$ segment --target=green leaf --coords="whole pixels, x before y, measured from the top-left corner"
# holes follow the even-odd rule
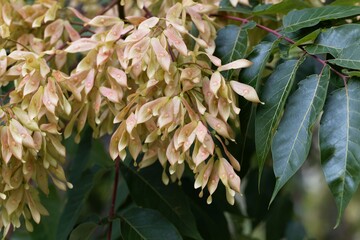
[[[68,191],[68,199],[59,222],[57,234],[57,239],[67,239],[67,237],[72,230],[76,223],[86,200],[96,181],[96,180],[103,172],[97,169],[89,170],[89,169],[80,174],[81,180],[75,184],[74,183],[74,188]]]
[[[325,6],[318,8],[311,8],[300,10],[296,10],[292,11],[287,15],[283,19],[283,24],[285,32],[293,32],[298,30],[302,28],[310,27],[315,25],[322,21],[327,20],[337,19],[355,16],[360,14],[360,7],[354,6]]]
[[[250,85],[256,89],[258,89],[260,84],[260,80],[262,77],[263,72],[266,64],[271,55],[272,50],[277,46],[278,42],[279,41],[270,42],[264,41],[257,45],[256,45],[252,51],[246,58],[247,59],[253,63],[250,67],[242,69],[239,76],[239,81],[244,83]]]
[[[40,239],[55,239],[56,235],[57,227],[59,223],[60,216],[62,208],[64,204],[58,193],[56,188],[52,185],[50,185],[49,188],[50,191],[48,196],[41,192],[39,194],[41,202],[48,211],[50,216],[43,216],[39,224],[34,224],[34,231],[30,234],[31,238],[35,240]]]
[[[338,217],[336,225],[338,225],[345,209],[351,198],[356,191],[360,182],[360,118],[360,101],[359,99],[360,85],[359,79],[354,79],[349,81],[348,85],[344,88],[335,91],[329,96],[324,109],[324,113],[321,121],[320,130],[320,142],[322,166],[326,180],[335,199],[336,204],[338,208]]]
[[[258,172],[256,168],[252,169],[247,175],[248,184],[245,187],[244,194],[247,208],[246,209],[247,215],[251,220],[253,228],[256,228],[265,218],[269,211],[268,206],[272,193],[275,183],[275,177],[271,166],[264,166],[263,172],[262,174],[261,183],[258,183],[259,178],[258,177]]]
[[[182,235],[195,239],[202,239],[197,229],[195,220],[190,208],[186,195],[184,194],[179,186],[172,184],[166,186],[160,181],[161,171],[157,166],[152,166],[139,171],[122,163],[120,168],[127,182],[130,192],[130,194],[135,202],[140,206],[157,210],[173,223]]]
[[[331,5],[354,5],[355,3],[359,3],[359,0],[337,0],[333,2],[332,1]]]
[[[76,223],[80,214],[85,201],[88,195],[93,187],[97,177],[104,172],[97,171],[100,169],[96,168],[89,169],[86,167],[90,160],[90,154],[92,147],[92,132],[89,127],[84,134],[82,140],[79,145],[78,151],[76,155],[72,160],[72,164],[70,167],[69,180],[73,185],[73,189],[67,190],[67,201],[61,216],[57,230],[57,235],[56,239],[62,240],[63,239],[67,239],[69,235]]]
[[[266,64],[268,61],[274,48],[278,45],[279,41],[269,42],[265,41],[255,46],[253,50],[246,58],[254,64],[248,68],[242,69],[239,76],[239,81],[252,86],[258,92],[262,81],[261,81]],[[246,101],[243,107],[240,105],[243,114],[240,114],[240,122],[244,124],[241,124],[243,133],[240,140],[241,146],[241,151],[240,162],[243,163],[243,161],[246,157],[247,151],[251,149],[254,151],[255,149],[255,145],[254,141],[255,137],[255,131],[254,122],[257,104],[252,104]],[[236,145],[236,149],[238,148]],[[238,150],[235,151],[238,152]]]
[[[343,73],[351,77],[360,77],[360,71],[350,71],[346,69],[345,70],[344,68]]]
[[[216,46],[215,55],[221,59],[223,65],[231,62],[238,59],[244,58],[247,49],[248,43],[248,37],[247,30],[255,27],[255,22],[249,22],[249,23],[241,27],[233,25],[226,26],[218,31],[215,41]],[[230,79],[234,70],[230,70],[222,72],[223,76],[227,79]]]
[[[195,203],[191,202],[192,207],[192,211],[197,219],[197,225],[201,234],[205,239],[210,240],[225,239],[229,239],[230,235],[228,231],[228,222],[227,222],[223,212],[221,212],[221,209],[210,208],[206,208],[205,204],[207,205],[206,203],[201,206]]]
[[[321,31],[322,30],[318,29],[314,31],[313,31],[305,36],[298,40],[293,44],[291,45],[291,49],[297,46],[301,46],[300,45],[312,43],[317,37],[320,33]]]
[[[325,100],[329,83],[330,69],[327,65],[319,75],[312,75],[299,82],[299,87],[289,98],[284,114],[272,143],[272,147],[273,167],[276,178],[276,183],[271,202],[283,186],[295,173],[299,169],[306,159],[311,145],[312,135],[312,128],[321,113]]]
[[[285,14],[294,9],[301,9],[309,7],[310,6],[303,1],[299,0],[284,0],[277,4],[261,5],[256,6],[253,10],[253,14],[255,15],[274,14]]]
[[[98,226],[99,225],[93,222],[87,222],[79,225],[73,230],[70,236],[69,240],[85,240],[90,239],[93,233],[96,229]]]
[[[259,165],[259,184],[264,164],[269,153],[272,140],[283,113],[284,107],[289,94],[294,82],[297,70],[304,59],[297,60],[289,60],[279,65],[265,83],[265,85],[259,98],[266,103],[258,106],[255,121],[255,140],[257,157]]]
[[[204,198],[199,198],[199,190],[194,188],[194,181],[188,178],[184,178],[182,182],[182,188],[187,196],[189,202],[191,206],[191,210],[196,220],[198,230],[203,238],[207,240],[230,239],[230,235],[228,227],[228,218],[225,218],[224,212],[240,215],[241,211],[236,206],[232,206],[227,203],[224,197],[225,193],[225,188],[218,188],[218,192],[213,195],[213,203],[209,205]]]
[[[312,54],[319,54],[330,53],[333,57],[337,58],[343,49],[351,45],[358,43],[360,40],[360,24],[347,24],[341,26],[329,28],[321,33],[316,40],[315,44],[306,47],[307,51]]]
[[[124,239],[139,240],[156,240],[160,239],[175,240],[181,240],[182,238],[177,230],[167,219],[162,216],[159,212],[152,209],[148,209],[135,207],[125,212],[121,215],[122,222],[121,227],[122,234]]]
[[[343,49],[340,53],[338,58],[334,59],[328,60],[328,62],[335,64],[339,66],[348,68],[360,70],[360,47],[359,43],[357,44],[355,44]]]
[[[246,6],[241,5],[239,4],[235,7],[232,6],[229,0],[221,0],[219,8],[219,11],[236,12],[236,13],[251,14],[252,12],[250,8]]]

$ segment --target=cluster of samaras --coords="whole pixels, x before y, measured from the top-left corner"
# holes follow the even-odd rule
[[[109,151],[112,158],[126,159],[128,152],[141,169],[159,160],[164,169],[162,177],[164,183],[180,180],[186,164],[192,169],[195,175],[195,188],[201,188],[201,197],[206,186],[209,192],[208,203],[212,201],[211,197],[221,180],[226,188],[226,198],[233,205],[235,192],[240,192],[240,179],[233,169],[240,171],[240,163],[227,151],[225,142],[234,140],[234,134],[229,121],[236,122],[240,110],[237,106],[236,93],[253,102],[260,102],[253,87],[223,77],[221,72],[250,66],[250,62],[243,58],[224,65],[214,56],[216,29],[211,13],[216,13],[219,1],[205,1],[198,3],[191,1],[163,1],[157,17],[152,16],[148,10],[146,16],[128,16],[126,22],[114,16],[104,15],[89,19],[71,7],[69,13],[75,15],[84,22],[85,29],[92,33],[91,37],[82,37],[67,20],[57,19],[60,10],[66,13],[66,9],[60,9],[55,1],[41,1],[33,5],[11,4],[7,1],[0,0],[2,11],[0,15],[0,37],[4,43],[0,45],[0,84],[4,86],[11,82],[14,86],[3,99],[0,109],[1,127],[0,202],[0,225],[5,226],[5,233],[10,226],[19,227],[21,214],[25,217],[27,229],[32,230],[30,218],[40,222],[40,214],[48,213],[40,203],[35,189],[37,185],[43,192],[48,193],[47,179],[48,175],[60,190],[71,186],[66,180],[61,164],[65,161],[65,150],[61,140],[76,132],[75,141],[80,141],[80,134],[87,122],[93,129],[95,138],[112,133]],[[130,1],[126,9],[133,8],[135,12],[140,12],[141,8]],[[144,4],[150,9],[154,1],[138,1],[139,5]],[[64,50],[60,49],[68,39],[71,43]],[[73,57],[82,55],[80,62]]]

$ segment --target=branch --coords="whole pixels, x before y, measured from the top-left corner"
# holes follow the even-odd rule
[[[124,6],[121,5],[121,0],[119,0],[117,1],[118,13],[118,17],[123,20],[125,19],[125,15]]]
[[[341,73],[335,69],[324,60],[320,58],[316,55],[311,54],[308,52],[301,46],[296,46],[299,48],[305,53],[313,58],[324,66],[328,65],[333,72],[337,75],[344,81],[344,84],[346,87],[348,76]],[[288,42],[295,45],[295,41],[290,38],[283,35],[277,31],[269,28],[263,25],[256,23],[256,27],[260,29],[264,30],[272,34],[278,38],[281,38]],[[210,16],[220,17],[237,21],[241,22],[245,24],[250,22],[250,20],[238,17],[226,15],[213,14]]]
[[[109,214],[109,218],[108,216],[109,221],[109,225],[107,237],[108,240],[111,240],[112,228],[112,221],[111,221],[115,216],[115,206],[117,193],[119,178],[120,160],[118,157],[115,161],[115,175],[114,179],[112,197],[111,204]]]

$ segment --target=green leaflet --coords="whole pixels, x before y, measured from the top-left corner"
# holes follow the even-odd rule
[[[182,238],[176,228],[165,218],[156,210],[136,207],[135,207],[128,210],[121,214],[121,229],[122,235],[124,239],[141,240],[156,240],[160,239],[175,240],[181,240]]]
[[[255,6],[252,11],[248,6],[246,6],[239,4],[235,7],[234,7],[230,4],[229,0],[222,0],[220,4],[220,6],[219,11],[223,11],[230,12],[248,14],[256,15],[273,14],[285,14],[294,9],[302,9],[310,6],[303,1],[299,0],[284,0],[281,2],[277,4],[268,4],[264,5],[260,4],[256,6]]]
[[[360,7],[354,6],[326,6],[318,8],[311,8],[300,10],[296,10],[292,11],[287,15],[283,19],[284,31],[289,32],[293,32],[298,30],[302,28],[310,27],[315,25],[322,21],[349,17],[354,16],[360,14]]]
[[[340,53],[338,57],[339,58],[328,60],[329,62],[337,65],[340,66],[348,68],[360,70],[360,46],[358,42],[357,44],[355,44],[343,49]]]
[[[333,5],[354,5],[355,3],[359,3],[359,0],[337,0],[332,3],[330,4]]]
[[[70,166],[69,182],[73,183],[73,189],[69,189],[67,193],[67,201],[61,215],[57,228],[56,239],[67,239],[72,230],[76,223],[80,215],[83,206],[89,194],[97,180],[99,178],[104,174],[104,170],[96,166],[91,168],[86,167],[95,155],[90,153],[94,147],[94,142],[91,137],[92,131],[89,127],[84,134],[83,139],[80,143],[76,154]]]
[[[279,191],[301,166],[307,158],[311,143],[312,137],[312,128],[321,113],[326,97],[330,74],[330,70],[328,66],[325,66],[320,75],[312,75],[303,80],[299,83],[299,87],[289,98],[284,115],[274,136],[272,147],[273,166],[275,175],[277,179],[271,202],[272,202]]]
[[[343,49],[349,46],[360,42],[360,24],[348,24],[346,25],[342,25],[337,27],[333,27],[325,30],[321,33],[316,40],[315,44],[306,47],[307,51],[312,54],[317,54],[330,53],[333,57],[337,58]]]
[[[161,170],[155,166],[143,169],[140,172],[135,169],[124,164],[121,164],[120,168],[127,182],[130,194],[135,202],[140,206],[157,210],[165,217],[174,224],[180,233],[185,236],[195,239],[202,239],[197,229],[195,220],[185,195],[178,186],[173,184],[166,186],[162,183],[159,176],[161,176]]]
[[[277,4],[259,5],[257,5],[253,10],[253,14],[255,15],[274,14],[285,14],[294,9],[301,9],[309,7],[310,6],[303,1],[299,0],[284,0]]]
[[[259,225],[267,214],[269,210],[268,205],[271,198],[273,188],[275,184],[275,178],[273,172],[272,166],[265,166],[263,170],[261,179],[261,183],[258,183],[259,177],[258,169],[254,168],[248,172],[247,177],[248,182],[244,190],[244,195],[247,206],[247,215],[251,221],[254,228]],[[276,201],[277,201],[281,198],[277,198]],[[273,208],[270,210],[273,211]]]
[[[279,65],[265,83],[265,85],[261,94],[260,99],[265,102],[265,105],[258,106],[255,121],[255,136],[256,152],[259,165],[259,184],[264,164],[269,153],[272,140],[283,113],[285,104],[295,79],[296,72],[303,60],[304,59],[298,60],[289,60]]]
[[[69,240],[86,240],[91,239],[91,237],[93,233],[99,225],[93,222],[84,222],[86,223],[79,224],[72,232],[69,238]]]
[[[324,109],[324,113],[321,121],[320,130],[320,142],[322,166],[326,180],[335,199],[336,204],[338,208],[338,217],[336,227],[339,223],[344,211],[352,196],[356,191],[360,182],[360,128],[360,101],[359,99],[360,85],[359,79],[352,79],[345,88],[337,90],[329,96]]]
[[[210,205],[205,204],[199,200],[200,204],[194,203],[198,199],[194,199],[194,197],[198,197],[196,194],[193,198],[189,199],[191,205],[191,209],[197,221],[197,225],[200,232],[204,239],[209,240],[225,239],[229,239],[230,237],[227,220],[224,215],[223,209],[217,207],[212,204]],[[193,187],[192,185],[188,187]],[[229,203],[224,203],[227,204]]]
[[[48,211],[50,216],[43,216],[39,224],[33,224],[34,230],[30,235],[32,239],[36,240],[39,239],[55,239],[56,235],[57,226],[58,226],[62,208],[64,204],[58,193],[56,188],[52,184],[49,187],[50,192],[48,196],[40,192],[39,197],[40,195],[41,202]]]
[[[247,31],[250,29],[255,27],[255,22],[250,22],[242,27],[231,25],[226,26],[218,31],[215,41],[216,46],[215,55],[221,59],[223,65],[231,62],[235,60],[243,58],[245,56],[248,45],[248,36]],[[222,73],[225,78],[230,80],[234,70],[223,71]]]
[[[321,31],[322,30],[318,29],[314,31],[313,31],[305,36],[298,40],[293,44],[291,45],[291,49],[298,46],[305,44],[313,43],[313,42],[317,37],[320,33]]]
[[[265,41],[258,44],[246,58],[254,64],[248,68],[242,69],[239,76],[239,81],[252,86],[258,93],[262,81],[261,81],[265,67],[265,66],[269,59],[274,48],[278,45],[279,41],[269,42]],[[242,112],[240,115],[240,122],[246,123],[245,128],[241,130],[244,132],[241,143],[242,147],[240,162],[242,163],[244,159],[246,154],[246,150],[250,149],[255,149],[253,140],[255,133],[254,121],[257,104],[248,103],[242,108]],[[250,137],[251,141],[248,141]],[[251,144],[251,148],[249,146]]]
[[[259,79],[260,80],[266,64],[270,56],[272,51],[274,48],[278,43],[278,41],[270,42],[264,41],[257,45],[256,45],[252,51],[246,58],[247,59],[253,63],[250,67],[242,69],[239,76],[239,81],[247,84],[252,86],[253,87],[257,90],[258,90],[260,83]]]
[[[251,9],[247,6],[244,6],[239,4],[235,7],[232,6],[229,0],[221,0],[219,8],[219,12],[220,11],[234,12],[246,14],[250,14],[252,13]]]
[[[343,73],[351,77],[360,77],[360,71],[350,71],[346,69],[345,70],[344,68]]]

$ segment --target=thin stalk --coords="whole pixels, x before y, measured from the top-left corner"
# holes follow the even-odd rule
[[[114,179],[112,196],[110,209],[109,214],[109,218],[108,216],[109,221],[109,225],[107,237],[108,240],[111,240],[112,228],[112,220],[115,216],[115,207],[117,192],[119,180],[119,179],[120,159],[118,157],[115,161],[115,175]]]
[[[346,87],[348,76],[341,73],[335,69],[324,60],[320,58],[316,55],[311,54],[305,50],[302,46],[296,46],[299,48],[305,53],[313,58],[324,66],[328,65],[330,67],[331,71],[335,73],[337,75],[344,81],[344,84]],[[267,27],[258,23],[256,23],[256,27],[260,29],[264,30],[272,34],[278,38],[281,38],[288,42],[292,44],[295,44],[296,42],[290,38],[283,35],[276,30]],[[238,17],[226,15],[222,15],[214,14],[212,16],[220,17],[237,21],[241,22],[246,24],[250,22],[250,20]]]
[[[17,41],[9,38],[6,38],[6,40],[14,43],[18,44],[28,51],[31,52],[32,52],[28,47]]]

